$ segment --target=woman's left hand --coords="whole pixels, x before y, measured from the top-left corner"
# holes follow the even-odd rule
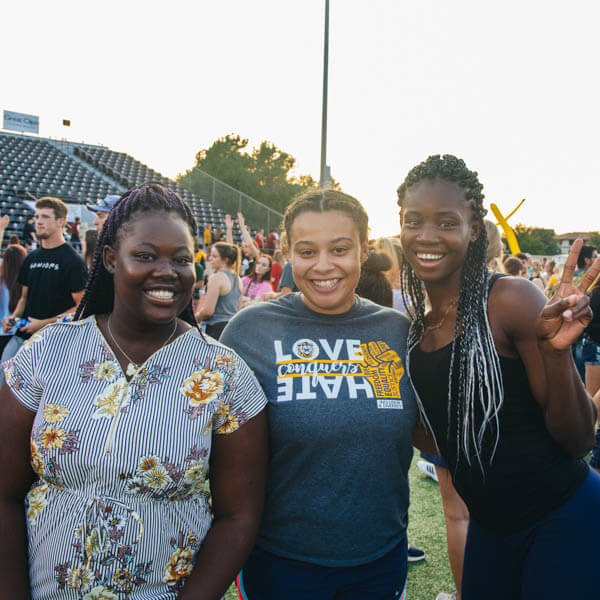
[[[552,298],[544,307],[537,319],[536,332],[539,341],[557,351],[567,350],[577,340],[592,318],[592,312],[589,306],[589,298],[585,293],[600,273],[600,258],[596,259],[576,286],[573,282],[573,277],[579,254],[584,241],[579,238],[573,243],[565,264],[562,276],[555,294]]]

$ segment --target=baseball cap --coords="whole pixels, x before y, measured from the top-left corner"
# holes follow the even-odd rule
[[[102,199],[98,200],[95,204],[86,204],[86,207],[90,210],[94,212],[104,212],[109,213],[120,199],[120,195],[107,195]]]

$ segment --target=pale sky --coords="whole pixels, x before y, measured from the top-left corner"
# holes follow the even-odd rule
[[[494,201],[505,215],[524,197],[526,201],[509,223],[552,228],[559,232],[600,230],[600,211],[596,186],[600,149],[599,2],[591,0],[556,1],[386,0],[331,0],[328,163],[344,190],[361,200],[369,213],[374,235],[390,235],[399,232],[394,192],[411,168],[431,154],[452,152],[480,174],[488,204]],[[81,2],[77,1],[3,3],[0,9],[1,108],[40,116],[40,135],[104,145],[125,152],[171,178],[193,166],[196,153],[227,133],[238,133],[255,145],[266,139],[297,158],[296,172],[319,178],[324,0],[129,1]],[[62,128],[62,118],[71,119],[72,128]]]

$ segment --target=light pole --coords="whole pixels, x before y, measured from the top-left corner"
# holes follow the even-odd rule
[[[329,0],[325,0],[325,14],[324,37],[324,52],[323,75],[322,110],[321,148],[320,177],[319,184],[320,188],[328,187],[330,179],[330,169],[326,164],[327,127],[327,110],[328,88],[328,57],[329,35]]]

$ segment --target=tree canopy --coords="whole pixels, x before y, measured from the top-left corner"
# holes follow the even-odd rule
[[[230,134],[216,140],[208,149],[200,150],[196,155],[196,163],[194,167],[178,177],[177,181],[195,193],[202,194],[202,190],[197,188],[194,170],[200,170],[205,172],[278,211],[283,212],[293,197],[304,190],[318,187],[318,183],[310,175],[292,176],[291,172],[295,166],[296,160],[292,155],[278,148],[268,141],[261,142],[260,146],[247,151],[248,140],[234,134]],[[333,188],[340,189],[336,182],[332,181]]]
[[[535,255],[554,255],[560,253],[560,249],[558,244],[555,239],[556,235],[555,231],[552,229],[529,227],[520,224],[515,227],[514,231],[521,250],[523,252]]]

